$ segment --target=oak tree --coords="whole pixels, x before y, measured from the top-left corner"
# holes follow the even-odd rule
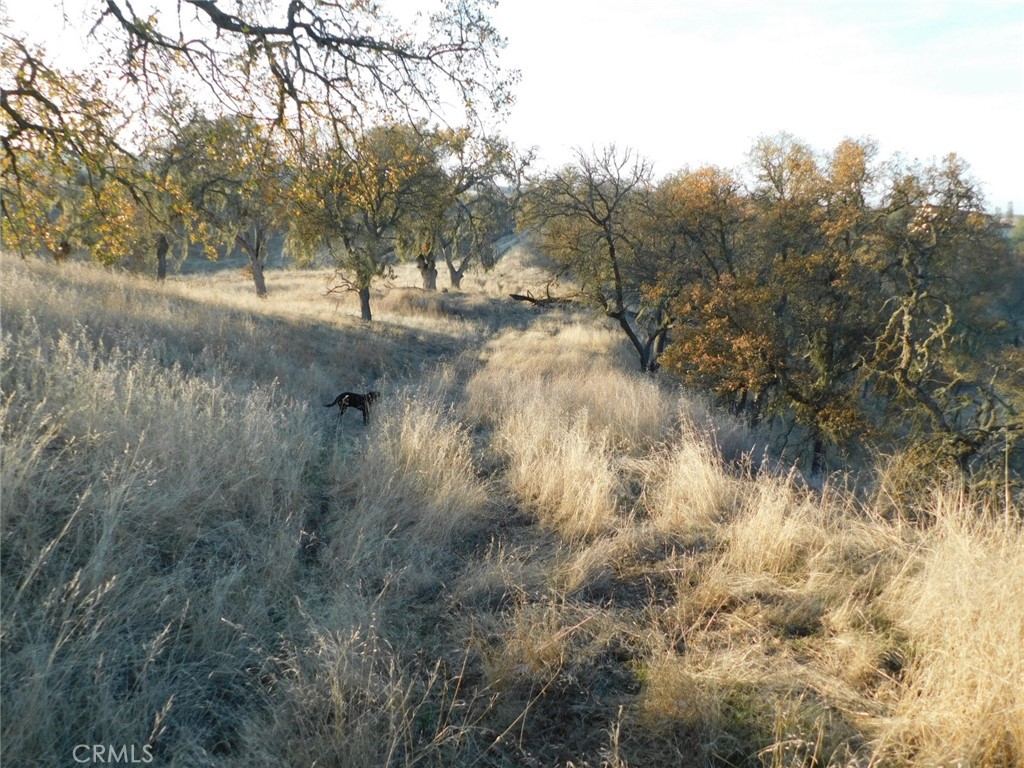
[[[442,98],[456,103],[472,116],[485,107],[498,112],[509,106],[514,75],[504,74],[496,58],[504,43],[487,16],[494,0],[453,0],[406,26],[390,16],[377,3],[358,0],[330,3],[290,0],[286,5],[250,0],[238,0],[227,9],[213,0],[182,0],[170,14],[155,4],[110,0],[97,0],[96,34],[105,34],[110,52],[118,56],[125,74],[143,86],[149,85],[155,68],[171,63],[190,72],[227,111],[271,117],[277,123],[302,129],[306,118],[327,118],[357,131],[364,115],[375,121],[437,114]]]
[[[177,140],[182,157],[175,170],[176,180],[201,223],[201,237],[211,249],[238,250],[246,256],[257,296],[266,297],[267,289],[264,274],[272,237],[284,227],[292,207],[288,194],[293,181],[284,149],[267,128],[254,119],[242,116],[210,118],[198,116],[185,127]]]
[[[769,412],[804,428],[811,455],[810,470],[814,475],[824,470],[827,446],[840,445],[866,425],[855,382],[865,357],[878,292],[867,247],[870,217],[865,201],[870,195],[872,145],[845,141],[827,158],[819,158],[809,148],[787,136],[761,139],[751,153],[752,189],[744,194],[735,178],[717,169],[702,169],[674,180],[678,202],[673,223],[678,234],[682,287],[673,311],[681,318],[665,362],[692,383],[710,389],[756,422]]]
[[[1014,405],[1012,354],[1014,328],[1008,327],[999,296],[1007,290],[1017,295],[1009,302],[1019,305],[1024,299],[1013,265],[1009,244],[999,232],[994,219],[985,213],[979,189],[961,158],[950,154],[939,163],[924,168],[896,166],[884,199],[884,220],[877,239],[879,266],[883,272],[886,300],[869,365],[880,394],[889,398],[891,417],[938,460],[947,460],[963,471],[1001,458],[1008,463],[1010,450],[1021,441],[1024,422]]]
[[[1,207],[4,242],[24,256],[44,249],[60,260],[73,251],[100,242],[104,259],[117,248],[114,226],[125,214],[124,199],[111,181],[133,158],[115,139],[125,119],[98,79],[59,71],[48,63],[42,50],[18,39],[3,34],[0,61],[3,80],[0,84],[0,113],[4,122],[0,142],[3,148],[2,191]],[[91,223],[101,229],[89,232]]]
[[[447,268],[451,286],[457,290],[466,271],[472,264],[481,264],[486,270],[492,266],[496,257],[496,240],[514,230],[514,209],[524,168],[531,160],[531,154],[520,155],[511,145],[499,138],[474,136],[468,129],[439,131],[437,135],[439,158],[444,174],[442,182],[431,191],[430,200],[414,224],[399,240],[399,250],[408,257],[415,259],[425,289],[435,291],[439,260],[443,260]]]
[[[637,354],[641,371],[656,372],[672,320],[664,296],[643,290],[657,267],[650,250],[643,242],[652,186],[652,169],[649,162],[628,149],[622,150],[610,146],[592,153],[577,150],[575,163],[548,174],[534,183],[525,195],[523,223],[533,234],[541,248],[557,261],[559,273],[570,277],[578,283],[587,300],[617,322]]]
[[[333,143],[307,153],[302,175],[296,178],[290,197],[296,207],[287,235],[287,249],[301,260],[310,260],[323,250],[335,265],[339,281],[333,290],[351,290],[358,293],[362,320],[371,321],[370,288],[375,279],[391,276],[397,243],[411,231],[419,230],[419,222],[436,214],[437,191],[445,188],[446,180],[438,158],[442,143],[437,133],[417,125],[395,123],[379,125],[353,137],[338,133]]]
[[[488,110],[499,115],[510,103],[515,73],[505,74],[496,59],[504,43],[488,18],[491,0],[455,0],[405,26],[389,16],[374,2],[311,3],[295,0],[280,8],[257,0],[241,0],[228,11],[212,0],[185,0],[170,11],[154,3],[96,0],[92,35],[106,45],[105,77],[88,78],[56,72],[28,45],[5,37],[0,105],[7,129],[4,136],[5,228],[18,223],[19,246],[28,249],[41,242],[61,256],[75,246],[52,226],[54,185],[85,175],[94,203],[110,204],[117,195],[142,208],[143,214],[162,213],[164,233],[155,235],[160,265],[169,247],[166,233],[180,230],[180,200],[173,200],[175,190],[159,188],[169,177],[165,172],[138,184],[98,188],[114,154],[122,165],[141,158],[129,151],[123,129],[132,113],[153,111],[155,98],[171,78],[188,84],[219,116],[232,115],[299,134],[319,131],[325,125],[357,135],[363,120],[439,113],[441,102],[454,103],[473,123]],[[245,237],[257,284],[261,278],[263,237],[252,231]],[[19,169],[33,170],[36,185],[22,185]],[[123,91],[113,100],[105,86],[118,82]],[[95,217],[97,221],[124,219],[115,215]],[[147,137],[133,147],[153,146]],[[145,175],[153,169],[143,157]]]

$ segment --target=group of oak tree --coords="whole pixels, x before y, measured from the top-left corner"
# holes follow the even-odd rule
[[[4,119],[2,220],[5,248],[26,254],[47,251],[58,259],[83,250],[99,261],[155,258],[158,276],[165,276],[169,256],[195,247],[246,254],[257,294],[266,295],[264,268],[274,238],[299,262],[326,258],[336,269],[340,287],[359,292],[362,318],[371,320],[370,286],[389,273],[395,258],[415,260],[426,288],[435,288],[439,261],[445,262],[454,287],[474,258],[487,267],[495,238],[516,224],[579,290],[578,297],[600,309],[622,329],[645,373],[666,370],[719,399],[754,424],[776,417],[804,436],[813,475],[824,470],[830,448],[909,443],[934,467],[1001,475],[1008,490],[1023,460],[1022,253],[986,212],[977,184],[955,154],[930,165],[879,159],[871,141],[846,140],[824,155],[786,135],[762,138],[751,150],[747,167],[734,171],[712,167],[655,177],[651,164],[628,149],[581,150],[564,168],[527,175],[530,157],[481,128],[483,105],[496,115],[511,104],[512,75],[502,71],[495,58],[503,43],[487,17],[488,0],[456,0],[431,17],[423,35],[401,27],[374,4],[290,2],[282,20],[258,3],[241,3],[229,14],[210,0],[183,0],[175,17],[134,15],[128,2],[97,0],[94,34],[107,48],[107,71],[63,73],[47,62],[44,52],[19,38],[3,36],[0,111]],[[454,98],[464,106],[464,128],[451,128],[437,104]]]
[[[445,260],[455,285],[496,228],[507,227],[510,213],[500,179],[516,172],[513,148],[483,128],[510,105],[514,73],[504,73],[496,58],[504,43],[489,20],[490,0],[454,0],[404,26],[375,3],[288,2],[287,9],[241,1],[228,13],[211,0],[183,0],[172,13],[144,12],[123,0],[95,0],[90,38],[103,53],[88,74],[58,71],[39,47],[13,35],[2,35],[0,112],[3,116],[3,223],[6,247],[24,254],[45,250],[60,259],[80,250],[108,263],[155,253],[158,276],[166,275],[168,256],[201,244],[211,255],[234,249],[247,255],[257,294],[266,295],[264,270],[271,240],[278,235],[298,259],[329,255],[347,287],[359,292],[364,318],[370,319],[369,282],[388,272],[392,253],[418,259],[426,286],[435,283],[438,258]],[[453,113],[474,129],[449,127]]]
[[[540,248],[577,282],[585,298],[618,324],[636,352],[641,371],[669,370],[700,391],[709,391],[755,426],[770,415],[802,433],[813,475],[823,471],[830,446],[913,444],[931,472],[945,465],[955,472],[995,471],[1005,483],[1020,468],[1024,382],[1024,251],[999,220],[985,212],[978,186],[956,154],[927,166],[895,159],[881,161],[871,140],[846,140],[824,155],[787,135],[761,138],[750,151],[747,167],[735,172],[715,167],[681,171],[655,180],[650,164],[627,149],[578,153],[575,163],[537,179],[525,192],[522,215]]]

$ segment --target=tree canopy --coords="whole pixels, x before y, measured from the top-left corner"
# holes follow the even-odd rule
[[[693,387],[716,394],[722,403],[756,424],[771,418],[777,434],[805,449],[812,475],[825,471],[830,451],[907,444],[921,446],[921,455],[950,472],[969,472],[1021,460],[1020,382],[1014,363],[1020,331],[1014,313],[1023,301],[1019,264],[994,218],[985,213],[977,185],[964,162],[953,154],[928,167],[878,159],[873,141],[848,139],[823,154],[786,134],[758,139],[743,173],[712,167],[684,170],[656,180],[650,166],[628,150],[578,151],[576,163],[542,176],[531,185],[525,219],[538,245],[556,260],[558,273],[572,277],[590,302],[619,323],[645,372],[663,368]]]
[[[376,2],[319,3],[290,0],[286,7],[253,0],[239,0],[228,12],[212,0],[183,0],[172,14],[120,0],[104,0],[99,4],[95,30],[107,32],[110,51],[119,55],[125,74],[146,86],[156,66],[169,60],[193,73],[219,101],[233,105],[236,111],[264,110],[278,122],[326,116],[333,121],[359,121],[369,113],[374,119],[437,115],[440,96],[454,93],[467,113],[477,114],[482,107],[500,111],[510,106],[513,77],[500,68],[496,54],[505,44],[487,16],[494,0],[452,0],[410,26],[403,26]]]
[[[655,278],[657,253],[647,246],[652,174],[651,163],[630,151],[610,146],[590,153],[577,150],[576,162],[537,180],[525,199],[524,224],[533,231],[539,245],[557,261],[561,273],[572,275],[579,283],[588,302],[616,320],[636,351],[642,372],[656,370],[666,331],[671,322],[663,296],[642,290]]]
[[[288,235],[288,248],[300,258],[309,259],[324,250],[337,268],[342,287],[356,291],[360,295],[361,313],[364,320],[372,320],[369,290],[374,279],[391,274],[391,256],[402,238],[419,229],[420,222],[433,216],[447,183],[439,160],[444,144],[442,135],[419,126],[398,123],[380,125],[353,137],[339,136],[336,142],[307,152],[303,170],[290,195],[296,207]]]
[[[171,10],[157,4],[96,0],[92,36],[103,45],[105,77],[62,72],[50,65],[41,49],[5,34],[0,108],[3,118],[4,237],[26,254],[44,246],[59,257],[81,247],[106,262],[130,258],[142,248],[155,249],[162,275],[169,246],[185,232],[212,232],[209,206],[193,206],[197,199],[171,182],[174,175],[156,137],[178,129],[182,114],[205,114],[211,120],[236,119],[268,132],[265,142],[283,157],[287,146],[326,136],[359,136],[382,124],[457,121],[482,131],[510,105],[515,73],[504,72],[497,59],[504,42],[489,20],[490,0],[453,0],[411,23],[401,24],[372,2],[310,3],[293,0],[284,8],[254,0],[235,3],[229,12],[210,0],[184,0]],[[252,255],[254,234],[240,240],[236,233],[234,244],[249,254],[259,293],[264,254]],[[86,233],[86,222],[101,223],[107,231]],[[139,223],[156,228],[140,240]]]

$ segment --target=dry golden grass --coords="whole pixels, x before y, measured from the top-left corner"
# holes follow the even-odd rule
[[[75,744],[151,745],[157,765],[578,766],[1020,766],[1024,760],[1024,534],[1019,508],[994,511],[938,487],[902,516],[831,489],[809,491],[796,477],[760,469],[761,437],[668,382],[641,376],[615,328],[577,309],[542,310],[503,299],[509,291],[544,290],[529,254],[517,251],[487,275],[467,275],[462,293],[424,293],[409,266],[374,296],[377,323],[359,323],[353,297],[323,294],[327,272],[272,272],[269,300],[259,302],[237,272],[176,278],[163,285],[79,265],[3,260],[0,450],[3,760],[10,765],[70,765]],[[382,390],[370,424],[323,407],[339,390]]]
[[[679,445],[651,460],[651,474],[647,481],[649,492],[646,504],[655,527],[666,532],[713,531],[735,510],[743,491],[742,483],[724,470],[722,458],[712,445],[691,432]]]
[[[561,420],[558,413],[535,400],[533,409],[510,414],[497,429],[496,442],[498,449],[508,457],[508,467],[505,473],[506,484],[515,499],[536,514],[541,523],[557,531],[566,539],[587,539],[612,530],[620,516],[620,478],[616,470],[614,454],[606,435],[589,433],[584,417],[573,418],[568,424]]]
[[[448,553],[480,537],[485,539],[499,512],[488,481],[478,477],[466,428],[455,420],[439,399],[422,398],[420,387],[392,393],[386,407],[380,407],[374,415],[374,438],[366,441],[355,455],[343,457],[336,455],[328,474],[336,479],[330,495],[351,500],[345,510],[340,509],[325,526],[334,567],[343,575],[354,574],[357,578],[419,593],[434,593],[441,588]]]
[[[882,740],[886,753],[924,765],[946,762],[967,765],[1001,766],[1024,760],[1024,620],[1024,541],[1018,520],[986,519],[985,511],[953,496],[937,497],[933,509],[940,520],[904,572],[888,589],[885,599],[896,624],[909,640],[910,656],[904,687]]]

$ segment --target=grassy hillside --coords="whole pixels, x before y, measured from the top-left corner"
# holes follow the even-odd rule
[[[541,312],[502,297],[537,286],[524,254],[513,254],[485,279],[467,279],[465,293],[423,294],[410,271],[374,298],[376,323],[357,322],[355,297],[323,296],[326,272],[273,272],[265,302],[237,272],[182,277],[161,285],[78,265],[2,260],[2,757],[9,766],[72,766],[75,745],[148,745],[159,766],[1018,766],[1024,763],[1024,529],[1019,508],[988,508],[936,486],[926,507],[898,517],[889,504],[859,502],[840,486],[813,493],[764,457],[764,439],[668,383],[638,376],[616,330],[566,308]],[[383,392],[371,424],[321,407],[341,390]]]

